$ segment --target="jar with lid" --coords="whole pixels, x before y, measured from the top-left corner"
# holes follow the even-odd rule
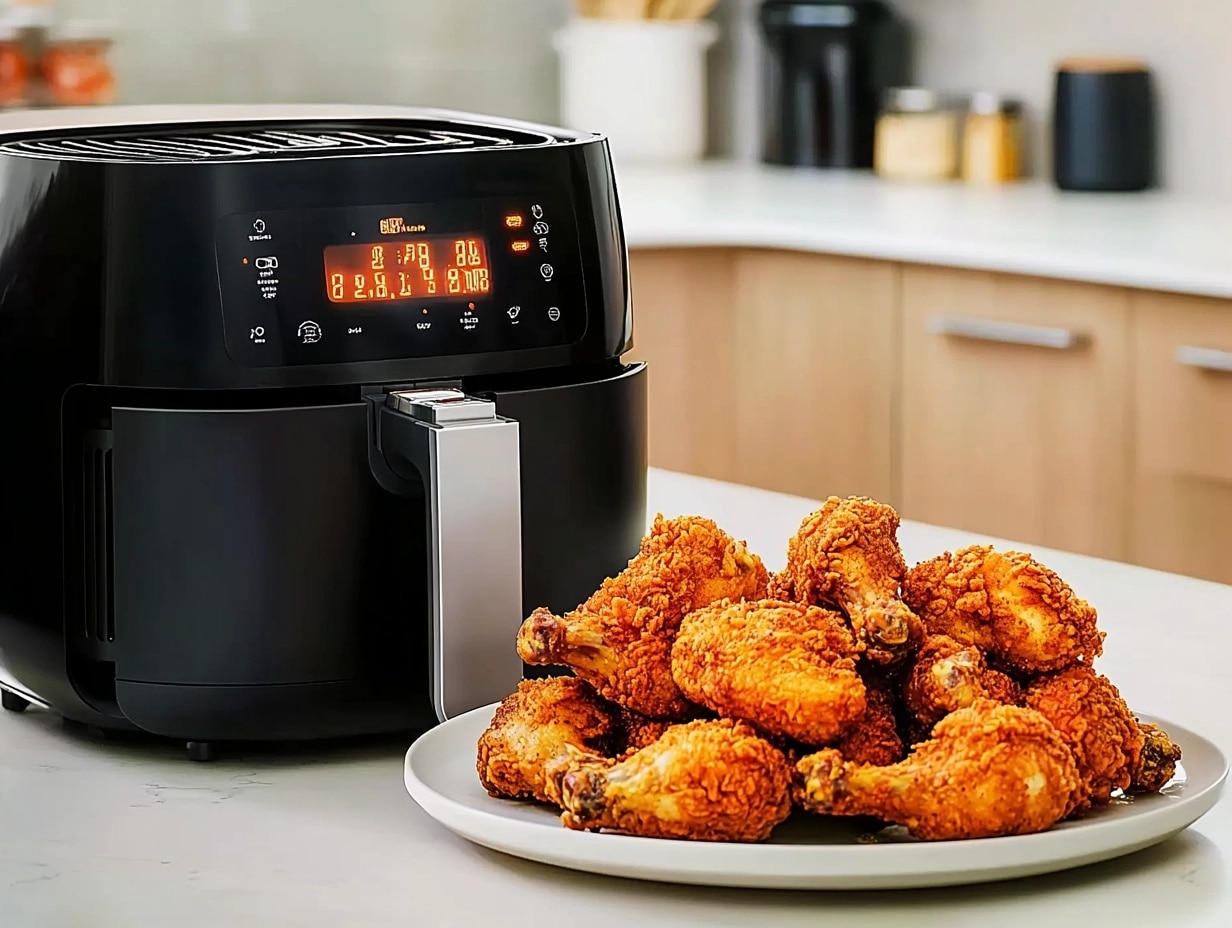
[[[892,88],[885,96],[875,130],[874,147],[874,170],[880,177],[913,180],[947,180],[957,176],[960,162],[961,108],[955,101],[926,87]]]
[[[993,93],[981,92],[972,95],[963,130],[962,176],[965,181],[976,184],[995,184],[1011,182],[1021,177],[1021,154],[1022,150],[1021,129],[1022,106],[1019,100],[1002,97]]]
[[[107,23],[92,21],[70,21],[50,31],[41,59],[41,71],[49,100],[53,105],[70,106],[98,105],[114,102],[116,88],[115,79],[107,57],[112,43],[111,30]]]
[[[8,26],[0,26],[0,107],[16,107],[27,103],[28,81],[29,75],[28,56],[19,28]]]

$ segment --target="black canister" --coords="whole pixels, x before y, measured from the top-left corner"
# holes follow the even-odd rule
[[[1085,59],[1062,62],[1056,68],[1054,96],[1053,165],[1055,185],[1063,190],[1086,191],[1139,191],[1155,185],[1156,179],[1156,120],[1153,78],[1147,66],[1137,60]]]

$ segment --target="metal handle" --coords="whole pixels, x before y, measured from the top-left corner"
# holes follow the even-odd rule
[[[949,315],[931,315],[926,322],[929,333],[979,340],[1061,350],[1074,348],[1084,340],[1083,335],[1070,329]]]
[[[1209,348],[1182,345],[1177,348],[1175,354],[1176,361],[1185,366],[1211,371],[1232,373],[1232,352]]]
[[[422,476],[425,490],[428,528],[431,645],[430,692],[436,715],[442,721],[501,699],[517,688],[524,671],[513,643],[523,615],[519,433],[518,422],[497,416],[494,403],[452,390],[411,390],[388,393],[385,412],[410,427],[398,449]]]

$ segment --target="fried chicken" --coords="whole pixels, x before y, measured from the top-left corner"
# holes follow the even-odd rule
[[[857,644],[840,614],[825,608],[771,600],[733,602],[723,601],[691,613],[683,619],[671,654],[674,681],[688,699],[726,717],[740,719],[769,734],[784,736],[806,744],[825,744],[841,736],[850,725],[862,717],[866,709],[865,686],[856,671]]]
[[[786,567],[772,579],[769,597],[816,605],[835,604],[845,612],[858,639],[868,646],[868,659],[876,663],[893,663],[917,645],[922,635],[921,623],[899,596],[899,587],[907,568],[897,541],[898,513],[891,507],[865,497],[830,497],[823,506],[805,519],[796,534],[789,540]]]
[[[1088,665],[1080,664],[1059,672],[1036,678],[1025,691],[1025,704],[1047,718],[1074,753],[1080,777],[1080,788],[1067,815],[1080,814],[1094,804],[1107,804],[1114,790],[1127,790],[1130,786],[1133,767],[1143,748],[1143,735],[1134,716],[1112,683]]]
[[[948,715],[936,725],[931,739],[916,745],[904,761],[883,768],[846,763],[838,750],[824,749],[796,763],[795,799],[805,808],[822,814],[870,816],[906,827],[912,835],[923,840],[948,840],[1025,834],[1047,830],[1063,817],[1080,782],[1073,754],[1050,723],[1033,709],[1002,705],[989,700],[979,700]]]
[[[833,746],[848,763],[887,766],[901,760],[905,753],[905,745],[899,733],[892,694],[883,689],[866,685],[866,711]]]
[[[1152,724],[1137,722],[1143,741],[1135,760],[1131,771],[1130,791],[1140,793],[1160,792],[1176,774],[1176,766],[1182,757],[1182,751],[1163,730]]]
[[[690,708],[671,677],[671,648],[683,615],[721,599],[761,598],[765,592],[769,572],[758,557],[708,519],[697,517],[664,518],[660,515],[627,568],[607,581],[578,609],[561,618],[540,607],[524,621],[516,640],[518,655],[529,665],[567,665],[578,676],[590,682],[603,697],[650,718],[674,720],[684,717]]]
[[[621,753],[630,752],[646,747],[658,740],[677,721],[651,719],[621,706],[618,710],[621,732]],[[688,721],[707,717],[711,714],[701,707],[694,706],[680,721]]]
[[[746,724],[733,720],[701,720],[671,726],[659,740],[618,762],[590,760],[571,750],[572,759],[559,758],[548,769],[564,812],[561,819],[565,827],[577,830],[610,830],[637,836],[705,841],[763,842],[791,811],[791,769],[782,754]]]
[[[965,646],[945,635],[929,635],[915,657],[907,677],[904,692],[904,704],[916,723],[927,731],[949,712],[969,706],[978,698],[987,698],[1005,704],[1017,704],[1021,699],[1021,687],[1004,673],[989,668],[982,652],[973,646]]]
[[[975,545],[919,563],[908,572],[903,584],[903,599],[923,620],[929,633],[947,635],[962,644],[976,646],[1014,671],[1030,674],[1059,670],[1083,660],[1089,662],[1102,653],[1104,633],[1096,627],[1096,611],[1051,570],[1020,551],[997,552],[990,546]]]
[[[506,697],[497,708],[489,726],[478,740],[477,769],[482,786],[494,797],[552,802],[545,788],[545,763],[565,752],[567,745],[600,755],[610,754],[618,728],[614,708],[600,699],[589,684],[571,676],[522,681],[515,692]]]

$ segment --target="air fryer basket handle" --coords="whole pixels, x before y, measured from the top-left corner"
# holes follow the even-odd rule
[[[524,670],[513,643],[522,617],[521,500],[519,429],[518,422],[497,416],[494,403],[452,390],[408,390],[388,393],[384,405],[377,410],[382,455],[401,458],[419,470],[424,486],[428,538],[431,645],[430,690],[435,713],[440,721],[500,700],[517,688]]]

